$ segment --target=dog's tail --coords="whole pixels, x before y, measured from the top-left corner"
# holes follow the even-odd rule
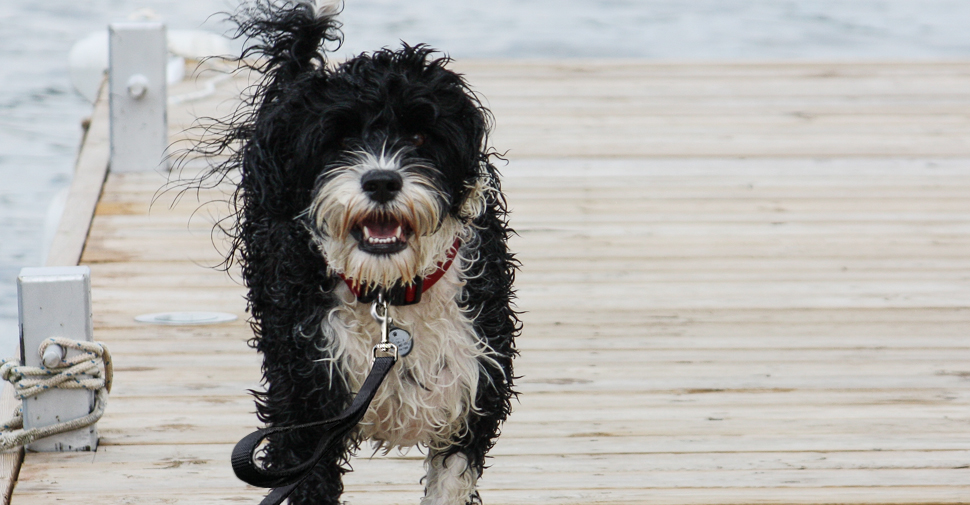
[[[327,64],[323,45],[330,43],[340,44],[342,38],[341,25],[335,18],[341,9],[341,0],[257,0],[242,5],[232,19],[238,26],[236,37],[245,39],[247,43],[242,55],[243,60],[257,61],[252,67],[267,76],[272,83],[281,84],[294,79],[301,74]]]
[[[189,148],[180,150],[175,155],[175,169],[169,183],[163,191],[177,190],[179,199],[184,192],[205,188],[214,188],[227,179],[236,183],[238,190],[229,200],[234,214],[215,224],[216,233],[223,233],[232,239],[223,267],[228,270],[243,253],[242,230],[240,223],[244,221],[242,199],[244,191],[242,181],[233,179],[236,169],[242,172],[245,147],[252,140],[263,106],[272,103],[301,77],[318,73],[327,63],[325,45],[335,50],[342,40],[341,24],[334,19],[342,9],[342,0],[243,0],[238,9],[227,20],[236,25],[235,38],[244,40],[242,55],[230,60],[238,65],[237,70],[249,69],[263,76],[247,88],[235,110],[224,117],[201,117],[193,128],[200,138]],[[197,176],[183,177],[182,169],[193,159],[201,157],[210,160],[210,167]]]

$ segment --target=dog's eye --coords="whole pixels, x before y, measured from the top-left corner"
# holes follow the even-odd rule
[[[412,144],[416,147],[420,147],[425,143],[426,139],[425,135],[421,134],[415,134],[409,139]]]

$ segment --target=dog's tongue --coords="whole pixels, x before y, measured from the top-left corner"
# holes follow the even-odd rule
[[[392,219],[368,219],[362,223],[364,230],[365,239],[382,239],[386,240],[391,239],[401,239],[402,232],[400,223]]]
[[[365,224],[370,236],[374,237],[383,238],[396,235],[397,223],[372,221]]]

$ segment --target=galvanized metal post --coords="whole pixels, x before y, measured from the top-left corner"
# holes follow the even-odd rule
[[[168,144],[166,69],[167,65],[167,45],[165,25],[155,22],[128,22],[111,24],[109,28],[109,47],[110,129],[111,147],[110,168],[111,172],[127,172],[148,171],[169,167],[164,155]]]
[[[23,268],[18,278],[19,310],[21,334],[21,361],[28,366],[40,366],[45,358],[39,355],[38,349],[41,342],[50,337],[63,337],[75,340],[93,341],[93,330],[90,282],[90,270],[87,266],[63,267]],[[51,389],[23,401],[24,428],[42,427],[82,417],[90,413],[94,406],[94,392],[86,390]],[[28,445],[27,450],[45,452],[87,451],[96,449],[98,439],[96,425],[38,440]],[[67,357],[72,356],[75,351],[68,350]]]

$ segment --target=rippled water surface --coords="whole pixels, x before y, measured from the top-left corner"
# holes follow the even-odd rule
[[[428,43],[457,57],[559,58],[582,57],[621,57],[718,60],[758,59],[949,59],[970,57],[970,38],[965,34],[970,17],[970,2],[951,0],[815,0],[375,0],[347,0],[342,18],[346,37],[342,55],[406,41]],[[83,0],[5,0],[0,3],[0,251],[0,353],[7,354],[16,329],[16,275],[21,267],[40,264],[46,212],[52,197],[69,184],[81,132],[80,123],[91,107],[72,90],[67,71],[67,54],[75,40],[147,8],[173,28],[202,29],[223,33],[227,27],[215,13],[232,10],[234,2],[215,0]]]

